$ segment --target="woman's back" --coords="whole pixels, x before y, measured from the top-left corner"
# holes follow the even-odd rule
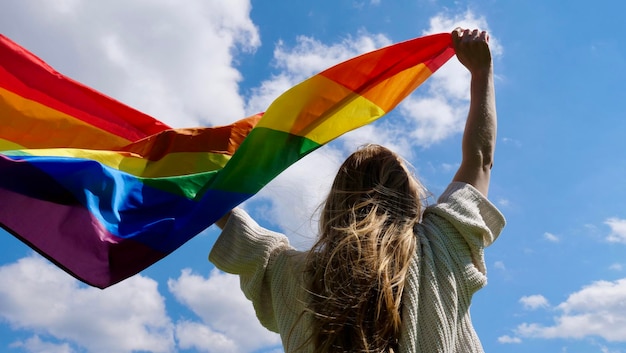
[[[409,171],[400,157],[388,149],[378,145],[367,145],[354,152],[340,167],[321,212],[319,239],[310,252],[307,261],[311,299],[309,306],[312,316],[312,343],[316,347],[315,352],[396,352],[401,326],[400,308],[405,276],[416,248],[416,238],[413,233],[414,226],[421,220],[423,188]]]
[[[422,224],[416,227],[416,234],[419,244],[414,253],[407,276],[402,301],[402,321],[398,346],[399,352],[481,352],[480,343],[472,326],[469,311],[471,296],[486,283],[483,249],[494,241],[504,225],[504,219],[494,206],[472,186],[464,183],[453,183],[439,199],[438,203],[425,209]],[[240,275],[242,290],[253,303],[260,322],[269,330],[280,333],[286,352],[313,352],[310,336],[313,317],[307,311],[307,302],[311,299],[305,284],[310,280],[305,267],[307,254],[293,249],[285,236],[260,227],[242,209],[235,209],[211,252],[210,259],[219,269]],[[347,314],[351,308],[344,308]]]

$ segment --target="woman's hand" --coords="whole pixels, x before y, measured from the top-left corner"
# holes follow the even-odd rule
[[[473,74],[490,70],[492,65],[492,59],[489,44],[489,36],[486,31],[479,31],[477,28],[471,31],[468,29],[456,28],[452,33],[452,41],[458,60]]]

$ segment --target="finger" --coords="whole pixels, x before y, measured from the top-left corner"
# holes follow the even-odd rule
[[[482,38],[481,35],[482,32],[477,29],[473,29],[471,33],[470,40],[473,42],[477,41],[481,41]]]
[[[456,28],[456,29],[452,31],[452,43],[454,48],[458,48],[459,44],[461,40],[462,32],[463,34],[463,29],[459,27]]]
[[[462,31],[463,30],[459,27],[456,27],[451,33],[453,40],[458,40],[460,38]]]
[[[480,37],[481,39],[487,43],[489,42],[489,36],[487,32],[486,31],[482,31]]]

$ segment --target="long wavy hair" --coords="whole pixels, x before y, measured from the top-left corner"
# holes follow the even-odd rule
[[[412,229],[421,217],[424,189],[399,156],[385,147],[377,145],[367,145],[354,152],[340,167],[321,212],[320,225],[320,237],[307,256],[307,271],[312,274],[309,290],[312,296],[307,308],[312,318],[312,329],[309,343],[313,344],[315,353],[352,352],[396,352],[401,325],[401,299],[406,275],[417,241]]]

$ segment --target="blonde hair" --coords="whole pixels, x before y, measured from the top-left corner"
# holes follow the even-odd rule
[[[312,297],[307,309],[312,317],[312,329],[309,343],[313,344],[315,352],[396,352],[401,324],[400,307],[405,278],[417,241],[412,230],[421,217],[423,189],[417,180],[408,170],[405,164],[395,153],[379,145],[369,145],[356,150],[341,166],[322,209],[320,221],[320,237],[309,253],[307,260],[307,269],[312,275],[309,287]]]

